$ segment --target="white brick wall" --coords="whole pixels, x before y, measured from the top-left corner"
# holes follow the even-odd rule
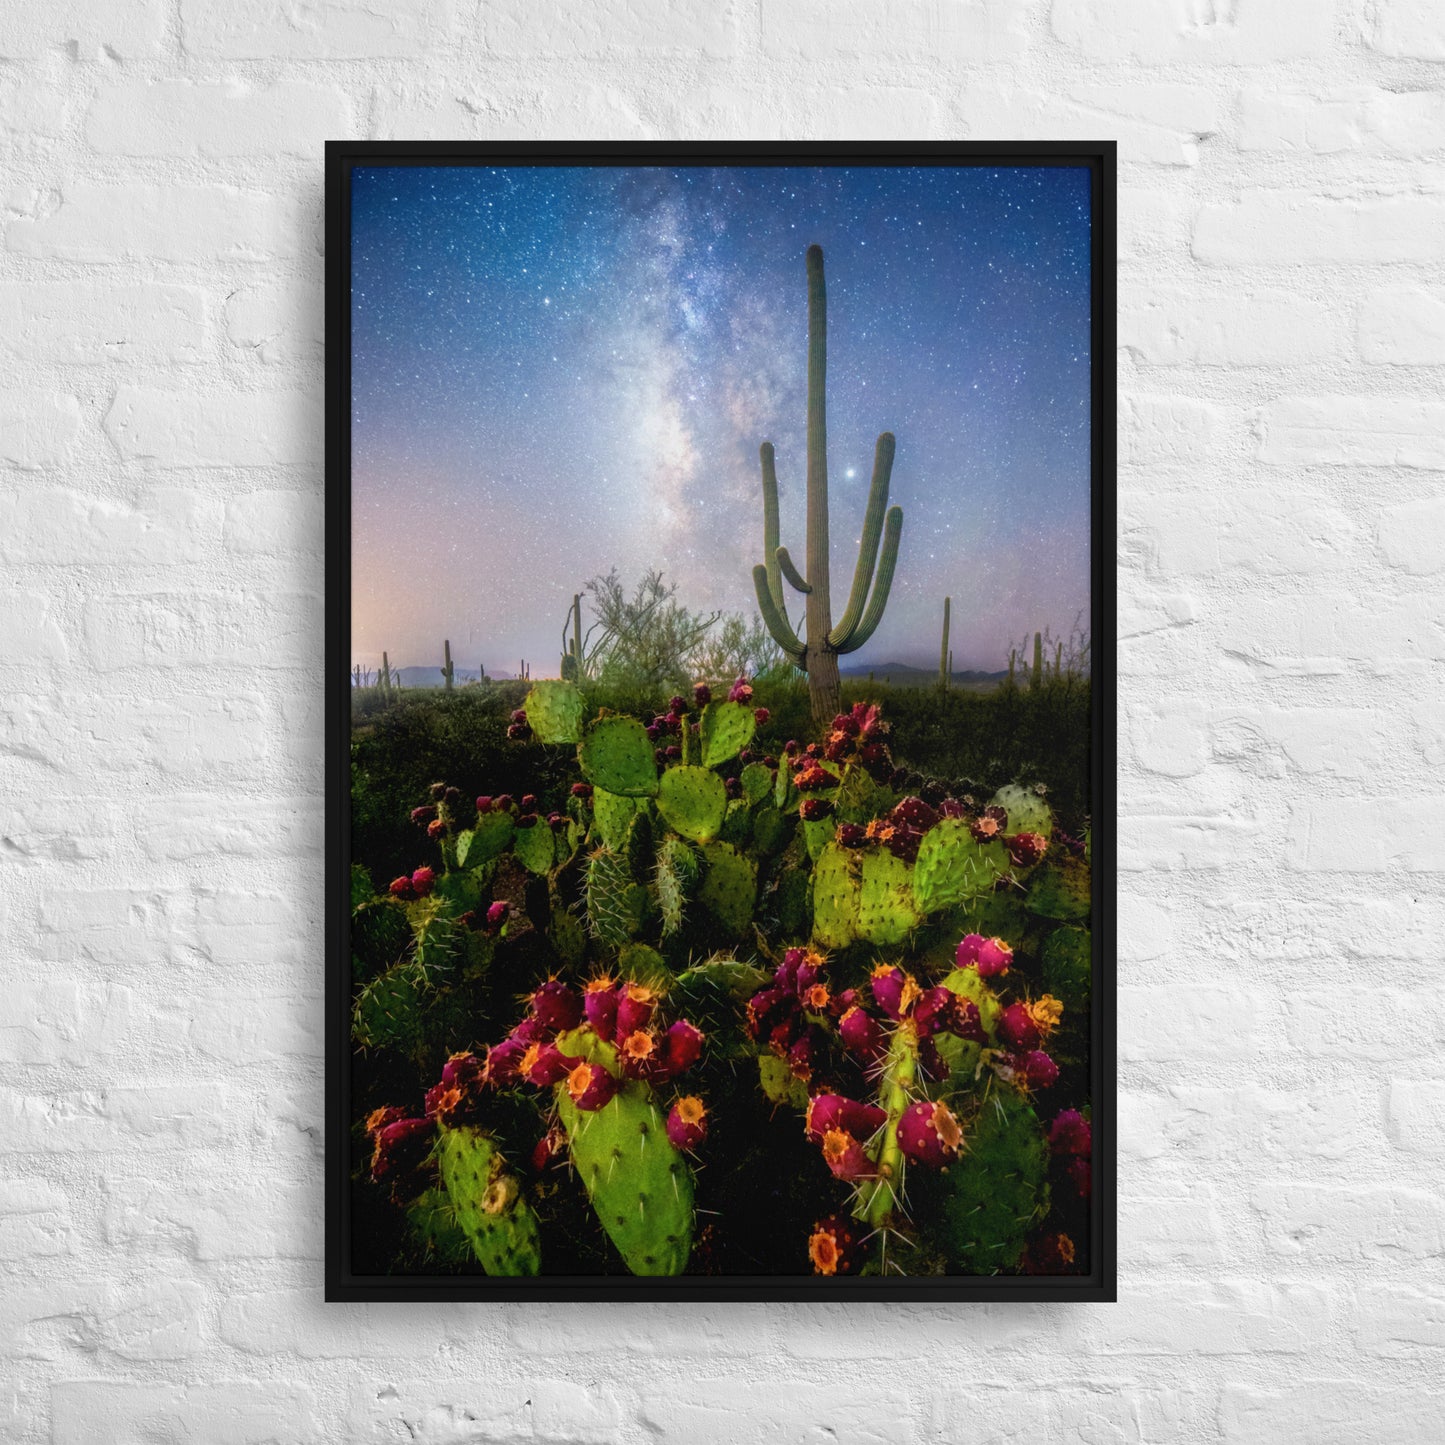
[[[1445,1014],[1439,984],[1445,916],[1445,733],[1439,692],[1445,653],[1445,8],[1431,0],[607,0],[285,4],[274,0],[12,0],[0,25],[0,987],[0,1439],[73,1445],[443,1442],[1157,1442],[1330,1445],[1440,1440],[1445,1400]],[[1107,1308],[321,1306],[319,787],[321,141],[341,136],[1116,136],[1120,141],[1121,1304]]]

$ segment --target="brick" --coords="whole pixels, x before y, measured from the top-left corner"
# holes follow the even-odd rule
[[[1387,1112],[1389,1133],[1392,1142],[1398,1149],[1426,1160],[1445,1161],[1445,1079],[1394,1079],[1389,1084]],[[1409,1032],[1426,1035],[1421,1041],[1432,1056],[1438,1056],[1442,1026],[1432,997],[1417,994],[1407,996],[1422,1024]],[[1412,1019],[1412,1011],[1396,1015],[1392,1010],[1388,1016]]]
[[[1120,263],[1166,260],[1176,263],[1187,247],[1197,203],[1188,193],[1146,189],[1136,185],[1121,186],[1118,212],[1117,246]],[[1126,299],[1130,290],[1125,283],[1120,294]]]
[[[1378,602],[1343,593],[1317,592],[1313,595],[1249,596],[1236,600],[1218,622],[1218,643],[1225,653],[1274,675],[1327,676],[1358,670],[1378,677],[1445,658],[1445,609],[1424,597]]]
[[[521,0],[499,0],[484,12],[481,30],[486,55],[497,58],[574,60],[618,55],[675,54],[704,59],[728,58],[739,52],[739,17],[733,6],[706,0],[639,0],[606,10],[583,6],[554,13],[547,27],[537,27],[533,10]]]
[[[0,633],[6,640],[3,665],[29,665],[67,662],[69,654],[68,643],[57,621],[51,614],[51,597],[47,594],[6,588],[0,589]]]
[[[80,431],[81,417],[79,402],[72,396],[41,391],[0,390],[0,465],[25,470],[36,470],[57,465],[67,457]]]
[[[1327,904],[1305,897],[1238,898],[1217,900],[1203,922],[1203,936],[1208,946],[1219,947],[1226,939],[1261,959],[1316,963],[1320,955],[1319,930],[1321,913],[1330,912],[1330,946],[1345,958],[1385,962],[1434,960],[1438,954],[1438,940],[1445,927],[1445,906],[1435,899],[1417,898],[1406,908],[1395,896],[1374,896],[1368,883],[1359,891],[1366,896],[1352,896],[1339,879],[1325,880]]]
[[[203,960],[214,966],[252,965],[259,959],[269,960],[276,966],[294,970],[305,960],[314,962],[321,949],[321,928],[306,899],[296,893],[281,894],[261,886],[249,890],[203,889],[197,898],[194,926],[194,946]],[[235,877],[234,864],[227,875]]]
[[[686,1390],[645,1392],[640,1416],[643,1426],[663,1439],[685,1441],[692,1445],[729,1445],[749,1435],[759,1390],[766,1390],[768,1402],[768,1440],[779,1445],[809,1445],[820,1438],[837,1445],[905,1445],[912,1433],[907,1424],[910,1413],[907,1395],[877,1381],[856,1381],[835,1385],[790,1380],[769,1388],[753,1378],[693,1379]]]
[[[1445,60],[1445,20],[1434,0],[1392,0],[1389,5],[1375,5],[1366,8],[1363,32],[1367,44],[1385,56],[1436,61]]]
[[[388,1359],[414,1355],[433,1356],[459,1327],[455,1312],[439,1313],[434,1306],[419,1304],[325,1304],[319,1288],[294,1288],[228,1296],[220,1305],[220,1336],[227,1344],[248,1354],[341,1359],[364,1357]],[[473,1321],[469,1332],[475,1337],[477,1327]]]
[[[1433,1057],[1445,1046],[1445,1017],[1425,992],[1393,988],[1368,988],[1369,1009],[1342,1006],[1337,990],[1313,987],[1286,994],[1282,1000],[1286,1037],[1291,1047],[1327,1060],[1355,1059],[1373,1068],[1378,1061],[1382,1020],[1388,1021],[1391,1054],[1394,1058]],[[1403,1125],[1413,1089],[1421,1089],[1423,1101],[1430,1102],[1432,1089],[1441,1096],[1438,1102],[1445,1105],[1445,1088],[1431,1083],[1395,1080],[1390,1083],[1389,1112],[1392,1139],[1398,1146],[1417,1139],[1424,1153],[1431,1149],[1431,1130],[1422,1128],[1417,1136]]]
[[[1406,396],[1338,396],[1322,397],[1287,397],[1262,409],[1258,458],[1275,465],[1371,465],[1437,469],[1445,467],[1445,402]]]
[[[47,1095],[26,1095],[11,1089],[0,1089],[0,1150],[13,1152],[70,1153],[172,1149],[185,1150],[230,1139],[235,1122],[226,1115],[236,1106],[224,1087],[209,1083],[204,1089],[193,1086],[117,1087]]]
[[[1211,264],[1268,265],[1279,264],[1294,266],[1314,262],[1382,264],[1392,262],[1427,262],[1437,257],[1445,241],[1445,200],[1433,196],[1405,195],[1380,199],[1360,197],[1322,197],[1308,191],[1262,190],[1245,191],[1237,201],[1205,205],[1197,214],[1191,248],[1196,259]]]
[[[1389,507],[1379,515],[1379,549],[1385,563],[1414,575],[1431,575],[1445,569],[1445,498],[1430,497]]]
[[[324,543],[325,498],[315,492],[261,491],[228,498],[225,512],[225,544],[228,551],[237,554],[320,553]]]
[[[32,1179],[0,1179],[0,1261],[20,1263],[28,1260],[72,1254],[76,1247],[76,1234],[68,1197],[64,1190],[46,1180]]]
[[[217,467],[295,465],[314,465],[319,459],[323,433],[318,397],[310,392],[295,390],[242,393],[233,391],[181,392],[122,386],[104,419],[103,427],[124,460],[148,462],[161,467]]]
[[[1376,289],[1366,296],[1360,306],[1357,322],[1358,345],[1362,359],[1374,365],[1437,365],[1445,363],[1445,293],[1418,286],[1396,285]]]
[[[879,1327],[878,1318],[871,1310],[857,1311],[844,1304],[817,1303],[780,1305],[770,1310],[775,1348],[790,1359],[819,1362],[824,1366],[842,1361],[873,1360],[896,1362],[896,1337]],[[1018,1301],[1003,1305],[978,1305],[967,1313],[915,1304],[908,1311],[909,1329],[950,1355],[988,1349],[1003,1351],[1023,1346],[1042,1350],[1054,1344],[1058,1335],[1056,1314],[1044,1306]],[[764,1333],[734,1326],[720,1333],[725,1354],[756,1353]]]
[[[68,864],[97,859],[113,852],[120,816],[115,805],[107,801],[97,802],[93,797],[81,799],[23,793],[7,798],[0,794],[0,854],[9,854],[8,862],[24,861],[38,863],[46,860]]]
[[[252,1163],[240,1177],[212,1167],[176,1180],[101,1177],[100,1228],[107,1244],[127,1248],[147,1261],[166,1250],[203,1262],[239,1259],[319,1259],[322,1255],[323,1208],[319,1181],[297,1184],[266,1178]]]
[[[0,351],[24,362],[57,362],[71,364],[188,364],[200,361],[209,330],[205,297],[200,287],[151,283],[104,285],[86,282],[58,284],[31,281],[0,285]]]
[[[321,646],[320,599],[307,594],[257,594],[182,592],[146,594],[126,593],[94,598],[85,608],[83,627],[92,664],[101,671],[140,666],[160,669],[230,667],[288,668],[307,665],[317,658]]]
[[[950,52],[974,64],[1012,59],[1026,53],[1029,36],[1009,7],[990,0],[938,0],[922,5],[898,3],[843,9],[827,5],[824,0],[762,0],[761,35],[763,54],[774,59],[805,59],[810,63],[839,58],[913,59],[920,53]]]
[[[603,1304],[581,1302],[573,1305],[561,1316],[523,1314],[509,1329],[514,1339],[529,1354],[570,1356],[625,1350],[630,1358],[656,1357],[694,1351],[705,1358],[751,1353],[767,1332],[771,1311],[764,1305],[740,1304],[653,1305],[643,1317],[615,1311]]]
[[[36,196],[7,227],[6,244],[12,252],[41,259],[106,264],[129,262],[260,262],[295,256],[315,247],[319,217],[314,212],[314,201],[223,185],[153,185],[135,181],[124,186],[74,180],[62,186],[58,201]]]
[[[1251,1194],[1251,1205],[1263,1226],[1266,1246],[1276,1254],[1305,1261],[1313,1268],[1339,1260],[1398,1265],[1411,1261],[1438,1260],[1445,1252],[1445,1200],[1424,1190],[1402,1187],[1343,1187],[1300,1182],[1259,1186]]]
[[[1054,36],[1086,57],[1116,65],[1126,61],[1146,66],[1182,65],[1192,67],[1250,65],[1320,56],[1332,46],[1334,35],[1333,15],[1327,6],[1287,7],[1261,0],[1235,0],[1231,3],[1194,6],[1159,5],[1152,0],[1054,0],[1049,16]]]
[[[1222,290],[1196,288],[1160,290],[1120,307],[1118,344],[1129,349],[1143,364],[1173,367],[1281,366],[1333,359],[1342,349],[1335,322],[1323,301],[1294,292],[1252,287]]]
[[[1372,1283],[1356,1295],[1352,1321],[1357,1349],[1366,1354],[1395,1358],[1416,1359],[1428,1351],[1445,1349],[1445,1299],[1438,1293],[1430,1294],[1418,1289]]]
[[[591,1388],[567,1380],[547,1379],[529,1371],[526,1383],[512,1383],[503,1379],[427,1380],[385,1387],[363,1386],[353,1389],[344,1437],[360,1445],[404,1440],[433,1445],[582,1445],[611,1445],[620,1439],[620,1411],[615,1395],[608,1389]]]
[[[0,1020],[0,1062],[34,1065],[55,1064],[85,1068],[93,1061],[126,1047],[136,1012],[133,990],[103,979],[86,980],[54,977],[48,970],[44,973],[11,971],[6,984],[7,1013]]]
[[[33,145],[36,140],[55,140],[64,133],[69,110],[68,97],[54,86],[40,81],[15,80],[0,83],[0,138],[9,138],[16,146]]]
[[[1402,871],[1408,874],[1445,872],[1445,796],[1413,794],[1405,796],[1331,797],[1310,799],[1294,805],[1288,832],[1297,867],[1310,870],[1375,873]],[[1365,815],[1388,821],[1388,826],[1362,830],[1359,822]]]
[[[1030,1441],[1078,1441],[1082,1445],[1142,1445],[1185,1439],[1190,1418],[1199,1419],[1200,1409],[1190,1391],[1166,1387],[1148,1388],[1127,1380],[1094,1379],[1083,1385],[1062,1386],[1034,1381],[1028,1389],[1020,1389],[1015,1381],[999,1384],[980,1382],[929,1387],[922,1438],[932,1445],[953,1445],[962,1439],[973,1445],[1021,1445]]]
[[[1272,775],[1281,771],[1344,778],[1371,778],[1388,769],[1398,756],[1398,742],[1380,729],[1378,710],[1371,708],[1308,708],[1220,711],[1211,718],[1211,756],[1217,761]]]
[[[1334,85],[1318,91],[1272,86],[1249,86],[1241,93],[1238,144],[1242,151],[1289,152],[1308,155],[1336,155],[1349,152],[1419,154],[1445,147],[1445,96],[1433,91],[1398,92],[1370,87]]]
[[[1122,890],[1117,899],[1117,917],[1120,958],[1130,961],[1147,961],[1163,957],[1173,949],[1176,933],[1175,913],[1167,906]]]
[[[314,856],[321,850],[322,810],[319,799],[238,797],[230,793],[173,796],[165,800],[164,807],[137,821],[137,840],[144,857],[179,861],[198,856],[289,858]]]
[[[1212,1277],[1230,1262],[1230,1249],[1226,1247],[1224,1230],[1216,1200],[1211,1192],[1195,1192],[1174,1196],[1122,1197],[1119,1202],[1119,1237],[1121,1257],[1129,1270],[1165,1269],[1181,1273],[1199,1271]]]
[[[130,964],[153,963],[158,957],[165,958],[188,914],[187,901],[179,895],[142,887],[93,889],[57,880],[40,895],[37,929],[38,957],[68,964],[94,963],[107,970]]]
[[[219,7],[206,0],[181,0],[180,12],[183,50],[198,59],[277,60],[329,60],[411,58],[451,48],[452,0],[414,0],[403,6],[359,7],[344,0],[320,0],[300,10],[279,0],[239,0]]]
[[[321,357],[324,338],[324,298],[321,283],[269,282],[239,288],[227,297],[224,306],[225,335],[232,346],[247,352],[266,365],[316,360]],[[426,133],[415,129],[407,135]]]
[[[1200,816],[1137,815],[1120,821],[1118,841],[1118,866],[1121,872],[1143,872],[1237,868],[1250,849],[1259,845],[1259,827],[1234,815]]]
[[[346,95],[340,88],[295,81],[282,81],[260,88],[232,79],[219,84],[199,84],[185,80],[138,81],[106,86],[97,92],[85,117],[84,134],[91,148],[104,154],[135,156],[196,156],[207,158],[276,154],[314,156],[316,136],[341,136],[353,132]]]
[[[253,984],[248,991],[248,1007],[239,1017],[227,1001],[233,997],[229,991],[206,991],[189,995],[181,1012],[185,1037],[202,1055],[236,1065],[282,1061],[294,1058],[320,1059],[323,1053],[321,1030],[323,1013],[320,997],[268,991]]]
[[[29,487],[21,491],[0,494],[0,559],[66,565],[95,562],[115,564],[192,561],[200,557],[220,539],[221,503],[189,489],[150,489],[131,501],[83,494],[68,489]]]
[[[330,1437],[318,1421],[314,1399],[309,1388],[268,1380],[184,1385],[127,1383],[95,1380],[58,1382],[51,1385],[52,1445],[145,1445],[163,1439],[167,1445],[317,1445]]]
[[[108,53],[118,60],[144,58],[158,53],[164,36],[165,8],[158,0],[56,0],[48,5],[12,7],[7,13],[5,26],[0,31],[0,60],[36,60],[70,46],[77,60],[96,61]]]
[[[1124,395],[1119,398],[1119,461],[1121,465],[1151,465],[1170,462],[1186,462],[1195,467],[1226,421],[1222,409],[1211,403],[1173,397]]]
[[[1440,1419],[1445,1416],[1445,1394],[1395,1386],[1381,1386],[1341,1373],[1333,1377],[1301,1380],[1279,1390],[1234,1383],[1225,1384],[1218,1415],[1224,1445],[1256,1445],[1267,1440],[1272,1445],[1358,1445],[1363,1439],[1428,1441],[1437,1431]]]
[[[1177,1061],[1205,1062],[1214,1066],[1240,1063],[1256,1055],[1277,1033],[1276,1007],[1268,995],[1236,985],[1228,988],[1210,985],[1172,982],[1121,986],[1118,991],[1118,1017],[1119,1057],[1125,1061],[1145,1063]]]
[[[374,95],[372,130],[377,137],[403,139],[424,135],[501,139],[560,139],[586,132],[635,135],[641,139],[665,134],[705,134],[709,118],[748,111],[747,92],[736,84],[647,91],[647,106],[621,84],[616,67],[603,62],[585,69],[569,66],[569,85],[563,90],[514,77],[515,67],[504,64],[496,71],[479,77],[475,72],[439,79],[409,76],[393,85],[379,86]],[[770,135],[779,119],[775,113],[766,122]],[[659,128],[658,115],[667,115],[671,126]],[[721,113],[710,99],[715,93],[724,107]]]
[[[147,1271],[138,1284],[108,1287],[89,1325],[97,1348],[122,1359],[139,1362],[181,1360],[200,1354],[206,1346],[203,1319],[207,1308],[205,1290],[200,1283],[189,1280],[155,1280],[154,1271]]]

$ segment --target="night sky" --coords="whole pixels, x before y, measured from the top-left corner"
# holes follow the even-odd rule
[[[365,167],[353,171],[353,660],[374,667],[385,647],[394,666],[439,663],[444,636],[459,666],[510,674],[525,657],[536,676],[556,675],[565,611],[588,579],[615,566],[628,585],[658,566],[690,607],[756,613],[751,568],[763,559],[759,443],[776,444],[783,540],[801,566],[805,554],[806,246],[823,245],[829,302],[828,400],[833,620],[846,605],[879,431],[898,436],[890,499],[905,511],[898,568],[888,609],[871,642],[842,665],[907,662],[936,668],[943,597],[951,594],[954,667],[1006,667],[1009,647],[1045,624],[1066,633],[1089,599],[1089,177],[1086,168],[483,168]]]

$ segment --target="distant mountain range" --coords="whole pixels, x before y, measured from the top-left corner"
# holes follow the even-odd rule
[[[852,678],[872,678],[897,686],[923,686],[937,684],[939,676],[937,668],[918,667],[896,662],[888,662],[869,666],[857,665],[839,668],[841,676]],[[972,670],[953,671],[950,675],[951,684],[961,686],[980,686],[993,685],[1007,679],[1007,669],[995,672]]]

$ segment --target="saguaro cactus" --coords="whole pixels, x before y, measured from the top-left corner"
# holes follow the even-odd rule
[[[564,649],[560,666],[561,679],[580,683],[584,680],[582,631],[581,624],[581,594],[575,594],[563,629]],[[569,624],[573,633],[569,642],[566,635]]]
[[[454,669],[451,656],[449,640],[444,640],[444,658],[445,664],[441,670],[444,681],[445,691],[450,692],[454,690]]]
[[[807,251],[809,324],[807,434],[806,578],[799,574],[785,547],[779,545],[778,497],[773,444],[765,441],[760,450],[764,503],[764,562],[753,569],[759,609],[772,636],[792,662],[807,673],[814,720],[824,726],[841,707],[838,656],[858,649],[871,637],[882,617],[893,578],[903,518],[901,508],[886,505],[896,440],[890,431],[878,435],[874,467],[860,548],[847,607],[836,628],[831,618],[826,437],[826,296],[822,248],[814,244]],[[782,578],[805,596],[805,641],[797,636],[787,618]]]
[[[1043,665],[1042,634],[1036,631],[1034,636],[1033,657],[1032,667],[1030,673],[1030,691],[1039,691],[1043,685]]]
[[[944,605],[942,635],[940,653],[940,687],[947,690],[950,682],[951,666],[951,655],[948,647],[951,603],[951,598],[946,596]]]

